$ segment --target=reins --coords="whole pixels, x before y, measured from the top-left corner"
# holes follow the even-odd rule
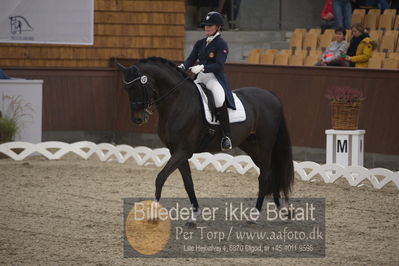
[[[191,77],[188,76],[186,77],[176,85],[164,95],[155,100],[148,105],[149,107],[153,105],[154,104],[160,103],[163,100],[176,91],[179,87],[184,82]]]

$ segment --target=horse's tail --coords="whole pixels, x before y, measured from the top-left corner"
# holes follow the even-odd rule
[[[271,171],[270,175],[271,179],[271,192],[279,195],[280,192],[283,192],[286,199],[288,201],[290,191],[294,181],[294,172],[291,143],[289,133],[286,124],[284,114],[282,111],[279,127],[277,134],[275,143],[272,150],[271,165]]]

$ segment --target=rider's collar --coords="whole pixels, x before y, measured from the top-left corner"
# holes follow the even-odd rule
[[[214,41],[212,40],[214,39],[221,34],[220,33],[219,30],[217,33],[211,36],[207,37],[206,44],[207,42],[207,46],[210,42]]]

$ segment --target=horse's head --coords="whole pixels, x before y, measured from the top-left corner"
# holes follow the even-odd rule
[[[147,122],[151,112],[149,109],[155,93],[151,86],[149,84],[150,82],[149,77],[141,73],[139,68],[135,65],[127,68],[122,65],[118,63],[118,67],[124,72],[124,87],[128,94],[130,103],[131,111],[131,118],[133,122],[137,124],[141,124]]]

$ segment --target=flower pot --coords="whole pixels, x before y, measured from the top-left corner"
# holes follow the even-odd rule
[[[335,102],[331,102],[332,127],[333,129],[338,130],[358,130],[359,114],[361,102],[358,101],[350,103]]]

